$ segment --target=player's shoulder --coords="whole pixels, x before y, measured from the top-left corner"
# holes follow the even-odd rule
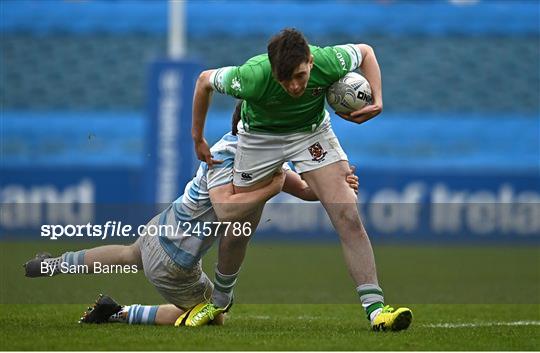
[[[319,53],[322,48],[322,47],[315,45],[311,44],[307,45],[309,46],[310,52],[311,52],[313,56],[314,55],[317,53]]]
[[[310,49],[314,58],[314,74],[318,72],[325,77],[331,77],[332,81],[334,81],[344,76],[345,74],[358,68],[361,61],[361,54],[357,46],[350,44],[346,44],[344,45],[339,45],[320,47],[312,46]]]
[[[267,54],[260,54],[249,59],[239,68],[242,75],[244,79],[249,79],[254,81],[261,80],[265,80],[271,72],[271,68],[269,59]]]
[[[313,57],[314,65],[316,67],[325,67],[330,65],[334,65],[338,59],[338,55],[334,47],[329,46],[321,47],[310,45],[310,50]]]
[[[234,85],[233,89],[238,93],[234,96],[245,99],[257,99],[264,95],[264,87],[267,87],[271,79],[271,69],[267,54],[262,54],[251,58],[242,65],[238,67],[237,75],[238,79],[232,83]]]
[[[257,66],[266,65],[266,63],[269,63],[268,53],[263,53],[252,57],[246,61],[244,65],[252,65]]]
[[[329,54],[329,52],[331,52],[333,51],[333,47],[327,46],[324,47],[313,45],[310,44],[309,46],[311,54],[313,55],[314,59],[317,59],[325,56]]]
[[[325,63],[330,59],[333,61],[339,58],[340,54],[337,54],[341,51],[339,50],[340,46],[328,46],[322,47],[310,45],[310,50],[314,58],[314,63]]]

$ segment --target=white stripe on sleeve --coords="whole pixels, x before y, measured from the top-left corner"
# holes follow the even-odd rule
[[[351,71],[355,70],[361,65],[362,59],[362,55],[360,50],[357,45],[351,44],[347,44],[343,45],[340,45],[336,46],[346,51],[349,56],[351,60],[351,66],[348,71]]]
[[[209,78],[209,81],[213,89],[223,94],[225,93],[225,84],[224,82],[225,74],[229,71],[235,67],[233,66],[227,66],[229,67],[225,67],[214,70],[211,74]]]

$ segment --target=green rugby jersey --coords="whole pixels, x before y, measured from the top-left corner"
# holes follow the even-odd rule
[[[310,49],[314,59],[314,63],[306,89],[302,97],[294,98],[289,96],[272,75],[270,63],[267,54],[262,54],[249,59],[245,64],[238,66],[223,67],[214,71],[210,78],[210,82],[215,91],[244,100],[241,112],[242,121],[246,130],[255,132],[274,133],[274,134],[313,131],[323,120],[325,113],[324,107],[326,90],[333,83],[349,72],[358,68],[362,60],[360,51],[356,45],[348,44],[322,48],[310,45]]]

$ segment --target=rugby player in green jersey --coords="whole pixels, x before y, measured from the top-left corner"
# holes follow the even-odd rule
[[[329,115],[324,106],[327,87],[351,71],[361,69],[372,89],[373,103],[347,115],[340,115],[345,119],[360,124],[378,115],[383,107],[380,69],[373,49],[365,44],[348,44],[321,48],[308,44],[303,34],[294,29],[284,29],[269,41],[267,53],[255,56],[242,65],[203,71],[197,80],[194,95],[192,135],[197,156],[211,167],[221,162],[213,157],[204,136],[204,127],[211,96],[214,91],[244,100],[241,111],[241,122],[238,126],[238,145],[234,166],[233,184],[236,193],[253,191],[269,183],[273,174],[285,161],[290,161],[317,196],[325,208],[340,238],[346,264],[372,328],[376,330],[399,330],[408,328],[412,320],[412,311],[407,308],[394,309],[384,305],[383,293],[378,283],[373,250],[357,210],[357,197],[344,180],[350,168],[346,157],[331,127]],[[183,318],[186,324],[196,326],[209,322],[214,316],[226,309],[232,300],[232,292],[246,249],[248,237],[226,237],[221,242],[214,283],[215,287],[210,303],[201,303]],[[253,215],[259,215],[264,204],[254,208]]]

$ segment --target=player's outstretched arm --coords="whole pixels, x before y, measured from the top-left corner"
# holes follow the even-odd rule
[[[285,178],[285,173],[281,172],[274,175],[270,183],[263,187],[253,191],[235,194],[233,184],[230,183],[213,188],[209,190],[209,195],[218,219],[222,221],[236,221],[244,219],[252,213],[256,206],[266,202],[271,198],[279,193],[282,189]]]
[[[192,124],[192,136],[194,143],[195,151],[198,159],[207,163],[209,167],[213,167],[213,165],[222,163],[222,161],[213,159],[207,142],[204,137],[204,129],[206,118],[210,103],[213,90],[209,80],[210,76],[214,70],[206,70],[201,73],[196,83],[193,101]]]
[[[319,200],[317,196],[305,181],[301,179],[301,176],[290,170],[286,172],[286,176],[282,191],[291,194],[291,195],[306,201],[317,201]],[[351,167],[351,174],[346,176],[346,180],[350,187],[358,194],[358,177],[354,173],[354,167]]]

